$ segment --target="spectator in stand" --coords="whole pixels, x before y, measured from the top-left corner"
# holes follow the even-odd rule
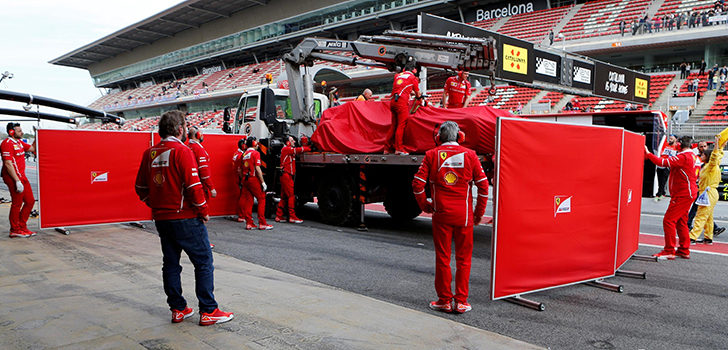
[[[183,143],[186,137],[186,126],[184,114],[176,109],[162,115],[159,124],[159,134],[162,139],[158,144],[144,151],[135,184],[135,190],[140,199],[152,209],[152,215],[160,238],[163,257],[162,271],[164,288],[168,304],[172,312],[172,323],[178,323],[194,314],[194,310],[190,308],[182,295],[180,258],[182,250],[187,254],[195,269],[195,290],[199,304],[200,318],[199,324],[205,326],[230,321],[234,317],[233,313],[220,311],[214,296],[213,258],[205,223],[209,220],[207,203],[204,196],[202,186],[196,170],[197,165],[192,151]]]
[[[728,75],[728,68],[725,64],[723,67],[719,69],[720,74],[726,76],[724,75]]]
[[[717,187],[721,180],[721,172],[719,164],[723,156],[723,149],[725,143],[719,145],[720,136],[716,136],[712,152],[708,150],[706,145],[705,149],[701,151],[701,160],[704,164],[700,172],[698,183],[698,192],[701,193],[705,192],[708,198],[708,206],[698,203],[699,207],[696,214],[690,235],[691,243],[696,243],[702,231],[705,236],[701,243],[712,245],[714,233],[714,229],[713,212],[718,200],[718,195]]]
[[[726,105],[724,112],[721,114],[725,117],[728,116],[728,105]]]
[[[663,220],[663,228],[665,236],[665,244],[663,250],[653,255],[655,257],[673,260],[676,256],[686,259],[690,259],[690,234],[687,224],[688,214],[690,207],[697,196],[696,174],[694,170],[695,156],[691,149],[692,138],[684,135],[680,140],[680,152],[675,156],[666,158],[658,157],[648,151],[650,150],[645,145],[645,158],[649,160],[656,165],[670,168],[674,175],[670,177],[670,188],[671,200]],[[676,245],[676,234],[680,238]]]
[[[636,35],[640,27],[640,26],[637,21],[638,20],[632,20],[631,25],[632,30],[632,34],[633,36]]]
[[[658,179],[658,190],[656,195],[654,199],[657,201],[663,199],[666,194],[666,185],[670,174],[670,170],[668,167],[664,167],[658,166],[656,170],[657,175]],[[673,157],[677,155],[679,149],[677,143],[677,139],[675,135],[670,135],[668,139],[668,143],[663,150],[661,157],[664,158],[668,158]]]
[[[373,95],[372,91],[370,89],[366,88],[356,99],[356,101],[367,101],[371,99]]]
[[[437,138],[439,145],[435,148],[427,151],[422,163],[412,182],[412,188],[418,205],[424,212],[432,213],[432,228],[436,255],[435,274],[435,287],[439,300],[428,303],[430,308],[438,311],[462,313],[470,311],[471,307],[467,300],[469,293],[469,284],[473,243],[473,227],[480,224],[486,208],[488,189],[488,180],[474,151],[459,145],[464,136],[455,122],[447,121],[440,126]],[[452,290],[451,247],[453,240],[455,241],[456,268],[455,281],[455,294]],[[473,185],[477,186],[477,202],[473,213]],[[425,188],[431,186],[431,201],[426,198]],[[467,204],[462,206],[457,203]]]
[[[699,78],[695,78],[692,83],[693,87],[693,91],[695,92],[697,100],[698,99],[700,99],[700,95],[699,86],[700,82]]]
[[[638,27],[639,33],[639,34],[643,34],[646,28],[646,20],[647,16],[640,18]]]
[[[17,237],[24,238],[35,236],[36,232],[30,231],[27,226],[27,221],[33,209],[35,201],[30,183],[25,173],[25,156],[26,152],[36,153],[35,140],[32,146],[22,141],[23,133],[20,123],[13,122],[9,122],[6,127],[8,137],[0,143],[0,151],[2,154],[3,165],[0,173],[10,193],[12,201],[9,212],[9,220],[10,228],[9,237],[13,238]]]
[[[654,28],[656,32],[660,32],[660,29],[662,25],[662,20],[659,16],[654,19]]]
[[[707,82],[708,80],[708,85],[707,89],[712,91],[714,84],[715,73],[713,69],[710,69],[708,72],[708,77]]]
[[[685,79],[687,76],[686,72],[687,68],[687,64],[685,60],[683,60],[679,67],[680,67],[680,79]]]
[[[707,66],[705,61],[704,58],[701,62],[700,66],[699,75],[703,75]]]
[[[574,98],[573,105],[573,109],[577,111],[581,111],[581,105],[578,99],[579,98]]]
[[[677,97],[679,92],[679,89],[677,85],[675,83],[672,89],[672,95],[673,97]]]
[[[553,45],[554,39],[554,35],[553,30],[549,30],[549,39],[550,45]]]
[[[626,24],[624,20],[620,20],[619,25],[620,32],[622,37],[624,36],[624,32],[626,27]]]

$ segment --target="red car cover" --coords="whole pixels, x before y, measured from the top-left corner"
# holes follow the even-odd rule
[[[385,150],[386,138],[392,126],[392,118],[388,102],[372,101],[353,101],[325,110],[316,130],[311,138],[319,150],[340,153],[381,153]],[[473,149],[479,154],[494,153],[496,119],[502,116],[515,116],[509,112],[484,106],[456,109],[446,109],[435,107],[422,107],[409,118],[404,138],[405,150],[411,153],[424,153],[435,146],[435,138],[439,124],[449,120],[457,123],[466,136],[463,146]]]

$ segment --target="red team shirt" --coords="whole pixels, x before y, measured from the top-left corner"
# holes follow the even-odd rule
[[[190,149],[192,150],[196,160],[197,160],[199,176],[204,188],[207,193],[211,192],[215,188],[211,178],[211,172],[209,168],[210,160],[209,154],[199,142],[190,140],[189,145]]]
[[[471,84],[467,81],[460,81],[456,75],[447,79],[445,84],[444,91],[449,95],[447,107],[450,108],[460,108],[465,107],[464,104],[466,97],[470,96],[471,92]]]
[[[252,148],[248,148],[241,157],[238,157],[238,165],[236,166],[242,170],[241,175],[251,177],[256,177],[255,166],[261,166],[261,161],[259,152]]]
[[[310,148],[306,147],[299,147],[295,148],[290,146],[286,146],[282,148],[281,155],[281,167],[284,173],[286,173],[292,176],[295,176],[296,170],[295,161],[296,163],[296,155],[303,153],[305,151],[310,151]]]
[[[12,160],[14,164],[16,174],[20,180],[25,179],[25,152],[29,150],[31,146],[21,140],[16,140],[10,137],[8,137],[0,143],[0,151],[2,154],[2,160]],[[2,167],[2,176],[10,176],[5,166]]]
[[[400,96],[398,101],[394,103],[400,104],[409,103],[410,94],[412,91],[419,92],[419,80],[412,72],[406,71],[402,72],[397,74],[394,78],[394,82],[392,91],[392,95],[397,94]]]

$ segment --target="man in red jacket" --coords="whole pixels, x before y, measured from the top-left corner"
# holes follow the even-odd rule
[[[440,126],[438,138],[441,145],[427,152],[420,167],[413,180],[412,187],[420,208],[427,213],[433,213],[432,217],[433,237],[436,255],[435,287],[439,299],[430,303],[429,307],[438,311],[463,313],[472,310],[468,301],[469,281],[473,242],[473,225],[479,224],[485,211],[488,191],[488,182],[476,153],[472,150],[459,145],[458,139],[463,137],[456,122],[447,121]],[[455,240],[456,258],[456,269],[454,302],[451,288],[452,276],[450,265],[451,243]],[[472,184],[478,187],[477,203],[473,214]],[[425,193],[425,187],[429,183],[433,200],[428,200]]]
[[[658,157],[650,152],[645,145],[645,158],[658,166],[670,168],[669,183],[669,189],[671,196],[671,200],[663,220],[663,227],[665,238],[664,250],[652,256],[674,260],[676,255],[682,258],[689,259],[690,255],[689,249],[690,245],[690,239],[688,225],[688,214],[691,206],[697,196],[698,189],[696,184],[695,161],[695,155],[691,149],[692,137],[684,136],[679,140],[681,150],[677,155],[663,158]],[[676,233],[679,238],[679,246],[676,252]]]
[[[211,172],[209,167],[210,163],[210,157],[208,153],[202,145],[204,137],[201,131],[197,127],[191,126],[188,130],[189,147],[193,151],[198,167],[199,176],[202,183],[205,196],[206,199],[213,198],[218,196],[211,178]]]
[[[239,139],[237,145],[238,147],[235,152],[232,159],[232,164],[235,174],[237,174],[236,184],[239,188],[239,196],[237,209],[237,222],[245,222],[243,209],[245,205],[244,199],[244,194],[242,188],[242,177],[241,179],[242,169],[240,168],[243,164],[239,160],[243,155],[245,151],[246,136],[243,134],[243,138]]]
[[[471,85],[468,79],[469,73],[465,71],[458,71],[457,76],[450,77],[446,80],[444,88],[442,106],[445,108],[462,108],[467,106],[470,101],[471,95]]]
[[[0,152],[2,152],[2,157],[3,163],[1,175],[10,192],[12,202],[9,213],[10,231],[8,236],[12,238],[16,237],[27,238],[37,234],[27,228],[27,222],[35,202],[30,183],[25,174],[25,152],[31,152],[35,153],[35,143],[30,145],[22,141],[23,132],[19,123],[11,122],[7,124],[8,137],[0,143]]]
[[[206,202],[193,153],[184,143],[186,125],[183,113],[177,110],[164,113],[159,122],[159,134],[162,139],[159,143],[144,151],[135,184],[135,190],[140,199],[152,209],[152,215],[160,238],[163,256],[163,266],[162,271],[165,294],[172,313],[172,323],[178,323],[194,314],[194,310],[190,308],[182,295],[180,258],[182,250],[187,254],[195,269],[195,291],[199,303],[200,317],[199,324],[204,326],[230,321],[235,315],[220,310],[213,294],[214,284],[212,253],[205,224],[209,219]]]
[[[259,145],[257,139],[251,136],[246,139],[247,150],[244,152],[243,156],[238,159],[238,168],[242,170],[240,174],[242,181],[243,207],[242,211],[246,222],[246,229],[251,230],[255,228],[254,222],[252,216],[253,198],[257,199],[258,205],[258,230],[271,230],[273,226],[267,224],[265,216],[265,201],[266,203],[265,193],[267,186],[264,180],[261,168],[261,158],[257,149]]]
[[[296,171],[296,156],[304,152],[311,151],[309,146],[296,147],[296,141],[294,137],[289,135],[286,144],[281,151],[281,166],[282,174],[280,179],[281,183],[281,199],[278,205],[275,221],[279,222],[284,220],[284,211],[287,206],[289,217],[288,222],[298,224],[304,222],[296,216],[295,209],[295,199],[294,182]]]
[[[405,150],[403,144],[403,138],[408,118],[409,120],[410,108],[409,102],[411,93],[414,92],[418,103],[422,96],[419,89],[419,80],[415,75],[417,71],[413,62],[409,62],[401,73],[395,75],[391,97],[390,106],[394,128],[387,139],[391,141],[391,135],[394,134],[394,148],[396,154],[408,154]]]

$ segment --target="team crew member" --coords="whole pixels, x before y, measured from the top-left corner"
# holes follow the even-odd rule
[[[666,186],[668,178],[670,173],[670,169],[665,167],[660,167],[658,166],[656,170],[658,179],[658,191],[655,198],[658,201],[664,198],[666,191]],[[677,143],[677,139],[675,135],[670,135],[668,139],[668,143],[663,150],[662,157],[665,158],[669,157],[676,156],[679,150]]]
[[[367,101],[372,99],[372,95],[373,95],[372,91],[370,89],[366,88],[358,97],[357,95],[356,101]]]
[[[471,85],[468,79],[469,73],[465,71],[458,71],[457,76],[454,76],[447,79],[445,83],[443,95],[443,100],[442,104],[444,108],[461,108],[465,107],[469,104],[471,97]]]
[[[246,222],[246,229],[249,230],[255,228],[254,222],[252,216],[253,197],[258,200],[258,229],[263,230],[271,230],[273,226],[267,224],[265,216],[265,192],[268,186],[265,184],[261,168],[261,160],[259,152],[257,151],[258,145],[257,139],[251,136],[247,138],[246,143],[247,149],[243,155],[238,161],[240,165],[242,181],[243,207],[242,211]]]
[[[205,224],[209,219],[207,205],[200,180],[193,152],[183,143],[186,135],[184,114],[177,110],[164,113],[159,122],[159,135],[163,140],[143,153],[135,184],[135,190],[140,199],[152,209],[152,215],[160,237],[163,260],[162,272],[164,288],[168,304],[172,312],[172,323],[178,323],[194,314],[194,310],[190,308],[182,295],[180,258],[182,250],[187,254],[195,269],[195,291],[199,303],[200,319],[199,324],[204,326],[230,321],[235,315],[220,310],[214,296],[213,259]]]
[[[188,129],[189,147],[192,150],[198,165],[198,173],[203,186],[203,189],[206,199],[214,198],[218,196],[211,178],[211,172],[209,167],[210,161],[210,157],[208,153],[202,145],[204,137],[201,131],[196,127],[192,126]]]
[[[422,98],[419,88],[419,80],[415,75],[417,70],[412,62],[407,64],[402,72],[395,75],[390,106],[394,128],[394,145],[395,153],[400,154],[409,154],[404,150],[403,141],[404,134],[409,114],[410,108],[409,104],[410,94],[414,92],[418,100]],[[391,131],[388,140],[391,140]]]
[[[25,174],[25,153],[30,152],[35,153],[35,144],[29,145],[21,140],[23,134],[22,129],[19,123],[11,122],[7,124],[6,130],[9,136],[0,143],[0,151],[2,154],[3,166],[1,171],[1,175],[10,192],[12,202],[9,214],[10,229],[9,236],[27,238],[37,234],[27,228],[27,222],[35,202],[30,183]]]
[[[713,212],[719,196],[717,188],[721,180],[721,173],[719,164],[723,157],[723,148],[726,144],[719,144],[720,140],[720,136],[717,136],[714,144],[715,146],[712,152],[706,149],[701,151],[701,160],[705,164],[700,171],[698,186],[699,193],[703,193],[707,188],[707,194],[710,206],[698,206],[697,213],[694,219],[692,229],[690,233],[691,242],[695,242],[704,229],[704,235],[703,244],[712,244],[713,240],[714,232]]]
[[[486,207],[488,188],[488,182],[475,151],[458,145],[459,127],[455,122],[447,121],[440,126],[438,138],[442,144],[434,149],[427,151],[422,164],[415,176],[412,185],[415,196],[421,209],[428,213],[433,213],[432,218],[433,237],[436,255],[435,288],[439,299],[430,303],[429,307],[438,311],[463,313],[471,310],[471,306],[467,301],[469,289],[469,281],[473,243],[473,226],[480,223]],[[456,260],[456,269],[454,303],[451,286],[452,276],[450,265],[451,251],[451,242],[455,240]],[[471,188],[474,183],[478,187],[477,203],[473,215],[473,201]],[[432,201],[426,199],[425,188],[428,183],[431,187]]]
[[[238,148],[236,149],[235,153],[232,158],[232,163],[233,169],[235,174],[237,174],[236,184],[239,188],[239,196],[237,210],[237,222],[245,222],[243,210],[244,204],[244,196],[242,188],[242,162],[239,162],[239,160],[243,155],[245,151],[245,146],[246,138],[244,137],[239,140],[237,144]]]
[[[682,258],[689,259],[690,236],[687,224],[689,208],[697,196],[696,174],[694,170],[695,156],[691,149],[691,137],[683,136],[680,140],[681,151],[675,156],[661,158],[654,155],[645,147],[645,158],[650,160],[654,165],[670,168],[669,189],[671,196],[671,200],[663,220],[663,228],[665,236],[665,245],[663,250],[653,256],[666,258],[672,260],[676,255]],[[676,233],[679,238],[677,252],[675,239]]]
[[[294,137],[289,135],[286,144],[282,149],[281,154],[281,164],[282,174],[280,179],[281,183],[281,199],[278,205],[275,221],[279,222],[284,220],[284,211],[287,205],[289,216],[288,222],[293,223],[302,223],[303,221],[296,216],[295,209],[295,203],[294,182],[296,170],[296,156],[304,152],[311,151],[309,146],[296,147],[296,141]]]

